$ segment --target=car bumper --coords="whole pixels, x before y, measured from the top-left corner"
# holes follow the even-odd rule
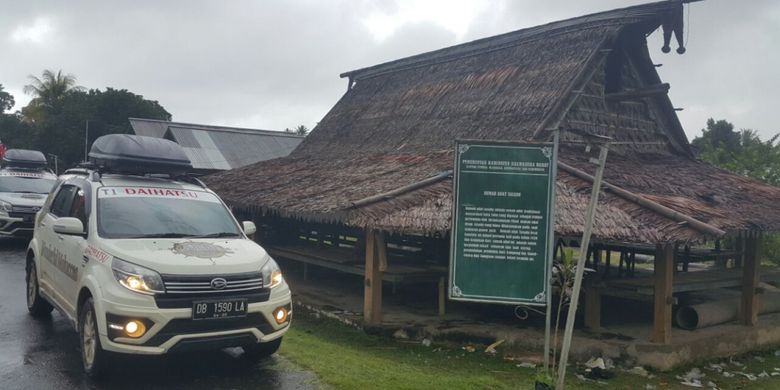
[[[32,236],[33,232],[35,214],[12,213],[12,215],[4,215],[0,216],[0,236]]]
[[[248,304],[246,317],[228,319],[192,320],[192,308],[166,309],[152,309],[148,307],[130,306],[108,301],[103,301],[103,313],[97,313],[107,318],[100,332],[101,343],[104,349],[113,352],[132,354],[159,355],[168,353],[198,350],[210,350],[272,341],[282,336],[289,328],[292,311],[289,288],[281,294],[271,294],[270,300]],[[118,337],[108,327],[116,318],[137,319],[145,321],[150,324],[145,335],[139,338]],[[280,307],[289,308],[290,316],[286,322],[278,325],[274,319],[273,312]]]

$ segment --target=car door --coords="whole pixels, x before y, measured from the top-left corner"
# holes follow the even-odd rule
[[[68,267],[65,252],[65,243],[64,236],[53,232],[53,225],[58,218],[68,216],[74,197],[78,190],[77,186],[69,184],[63,184],[59,189],[52,202],[51,206],[46,214],[42,219],[40,225],[41,237],[39,259],[39,264],[42,269],[41,286],[58,305],[72,314],[74,304],[68,301],[65,293],[60,286],[64,283],[62,279],[71,278],[66,273],[72,274],[72,270]]]
[[[77,304],[80,277],[86,265],[85,257],[84,255],[87,243],[86,239],[88,230],[88,204],[89,198],[88,193],[81,185],[75,185],[75,189],[69,209],[62,211],[66,212],[65,216],[80,219],[84,228],[84,236],[74,235],[58,235],[58,239],[61,244],[61,251],[64,256],[66,263],[62,272],[62,277],[56,279],[59,281],[58,288],[62,293],[69,306],[75,311]]]

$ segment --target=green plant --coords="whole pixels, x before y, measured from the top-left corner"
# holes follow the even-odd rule
[[[780,235],[776,234],[765,236],[762,244],[763,259],[772,263],[776,265],[780,265]]]
[[[538,369],[534,378],[535,386],[535,390],[553,390],[555,387],[553,378],[544,370]]]

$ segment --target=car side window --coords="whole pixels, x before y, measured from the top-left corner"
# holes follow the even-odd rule
[[[86,202],[85,192],[78,187],[73,196],[73,199],[68,216],[80,219],[84,228],[86,232],[87,229]]]
[[[53,200],[52,205],[50,209],[50,213],[57,217],[64,217],[69,215],[73,201],[74,196],[77,191],[77,187],[70,185],[63,185]]]

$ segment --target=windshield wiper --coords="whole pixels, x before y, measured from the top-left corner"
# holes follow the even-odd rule
[[[213,233],[201,235],[196,235],[190,236],[193,238],[212,238],[233,237],[237,237],[241,236],[237,233],[233,232],[216,232],[218,233]]]
[[[196,235],[179,233],[153,233],[149,234],[136,235],[126,237],[124,238],[129,238],[133,239],[138,238],[179,238],[200,237]]]

